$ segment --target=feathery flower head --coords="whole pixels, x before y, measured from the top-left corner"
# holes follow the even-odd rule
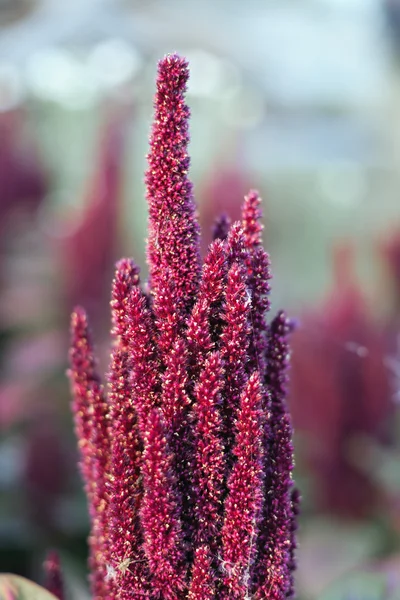
[[[159,62],[154,120],[146,178],[149,209],[148,255],[150,280],[144,292],[140,285],[139,269],[126,258],[118,263],[111,295],[113,347],[107,395],[99,377],[84,311],[78,308],[72,316],[71,381],[76,431],[81,453],[81,468],[88,498],[91,527],[89,541],[92,596],[97,600],[144,598],[163,600],[282,599],[292,596],[298,494],[292,482],[293,455],[290,420],[285,403],[290,323],[282,311],[268,326],[267,319],[270,271],[268,254],[262,248],[260,197],[254,190],[245,198],[241,221],[231,225],[223,219],[201,267],[199,230],[188,172],[188,110],[184,96],[188,73],[188,63],[177,55],[169,55]]]

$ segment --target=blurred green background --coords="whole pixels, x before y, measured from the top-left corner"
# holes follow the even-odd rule
[[[76,302],[88,308],[103,369],[108,369],[109,294],[114,262],[123,255],[133,256],[145,272],[146,203],[143,183],[157,59],[174,50],[188,57],[192,71],[187,96],[191,109],[191,171],[203,233],[203,250],[209,244],[214,219],[222,213],[237,219],[243,197],[252,186],[259,189],[264,199],[264,241],[273,261],[272,311],[284,306],[299,321],[293,344],[290,401],[296,433],[297,477],[303,496],[297,583],[300,598],[400,599],[400,194],[400,2],[396,0],[149,0],[142,2],[131,0],[0,0],[0,570],[16,572],[40,581],[42,560],[48,547],[58,547],[65,565],[72,599],[85,598],[86,508],[78,472],[66,376],[69,314]]]

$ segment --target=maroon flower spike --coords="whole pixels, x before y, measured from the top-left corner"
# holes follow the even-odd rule
[[[236,422],[237,431],[233,453],[236,459],[228,480],[228,493],[225,504],[225,511],[222,532],[222,565],[224,574],[223,582],[227,589],[226,598],[247,598],[251,589],[250,569],[255,556],[255,546],[257,538],[257,520],[262,504],[262,487],[263,471],[262,464],[263,446],[263,421],[265,417],[261,410],[262,389],[259,375],[256,371],[251,376],[241,396],[239,410]]]
[[[81,470],[89,503],[89,513],[92,527],[89,539],[90,552],[89,563],[91,570],[91,579],[92,587],[95,597],[106,597],[107,593],[106,566],[108,557],[107,530],[108,521],[107,512],[108,496],[106,490],[106,480],[109,475],[109,438],[108,434],[109,422],[108,406],[99,377],[96,371],[96,364],[89,335],[86,315],[83,310],[77,309],[72,316],[71,328],[72,332],[72,344],[70,352],[70,358],[71,368],[69,373],[74,401],[73,406],[75,421],[75,430],[78,438],[81,455]]]
[[[108,508],[110,551],[107,558],[108,580],[113,579],[113,586],[117,586],[122,599],[131,589],[142,591],[146,590],[145,562],[138,513],[142,491],[139,483],[141,459],[141,444],[137,416],[132,404],[131,367],[131,355],[129,351],[130,339],[129,323],[126,318],[130,294],[133,288],[139,284],[139,272],[133,261],[121,260],[118,264],[113,286],[111,306],[116,347],[113,352],[109,384],[109,400],[111,420],[113,424],[111,443],[110,477],[108,483],[109,509]],[[126,531],[125,537],[120,535],[120,531]]]
[[[260,246],[262,242],[262,236],[263,226],[261,223],[261,217],[262,215],[260,206],[261,204],[261,199],[257,191],[251,190],[249,194],[245,198],[242,216],[243,222],[243,226],[246,236],[246,245],[250,248],[256,248]]]
[[[292,477],[293,461],[292,428],[285,401],[289,353],[288,336],[293,326],[284,313],[280,312],[273,320],[270,326],[267,357],[267,370],[266,383],[270,393],[270,403],[269,440],[264,459],[266,481],[265,485],[266,501],[260,526],[259,551],[263,559],[256,573],[258,587],[255,596],[256,600],[267,598],[279,600],[289,596],[292,592],[292,577],[293,563],[295,520],[298,510],[298,498],[296,494],[294,504],[292,497]],[[273,494],[267,494],[272,488]]]
[[[226,260],[226,250],[224,245],[221,240],[217,240],[210,245],[208,254],[206,258],[203,266],[201,283],[196,302],[191,313],[188,324],[186,335],[193,364],[193,368],[200,369],[209,352],[214,348],[214,343],[212,338],[211,323],[215,326],[223,298],[224,288],[226,284],[227,267]]]
[[[266,320],[270,277],[268,256],[261,246],[260,199],[254,191],[245,200],[242,219],[215,237],[200,270],[198,228],[188,175],[188,111],[183,98],[188,75],[187,62],[173,54],[160,62],[147,179],[150,220],[148,256],[151,277],[145,293],[140,287],[138,267],[126,258],[118,263],[112,291],[112,326],[113,344],[107,401],[97,374],[85,313],[79,309],[72,316],[71,382],[74,399],[73,407],[91,519],[90,558],[92,593],[96,600],[125,600],[147,598],[153,600],[282,599],[292,594],[298,494],[292,490],[292,460],[291,427],[285,404],[289,322],[281,312],[268,327]]]
[[[261,375],[265,377],[265,367],[266,338],[265,333],[267,329],[266,314],[270,307],[269,297],[270,289],[269,281],[271,277],[269,256],[262,246],[262,234],[263,226],[261,222],[261,199],[257,191],[253,190],[245,198],[242,221],[245,245],[248,251],[247,263],[248,273],[248,284],[251,292],[252,302],[250,317],[251,321],[252,333],[250,341],[249,353],[253,368],[259,370]]]
[[[222,424],[220,412],[221,407],[220,396],[224,375],[220,357],[218,353],[213,353],[206,362],[200,376],[195,391],[195,397],[196,401],[193,409],[195,421],[194,430],[194,447],[195,455],[194,464],[193,483],[195,492],[196,539],[198,543],[204,543],[215,553],[218,549],[218,539],[222,522],[221,508],[223,488],[222,484],[226,468],[222,435]]]
[[[144,492],[141,513],[141,521],[144,538],[144,549],[152,575],[152,585],[153,593],[159,595],[167,600],[171,600],[178,597],[185,587],[185,569],[182,532],[176,483],[172,469],[172,455],[169,450],[165,426],[159,411],[155,409],[149,414],[144,441],[145,446],[142,466]]]

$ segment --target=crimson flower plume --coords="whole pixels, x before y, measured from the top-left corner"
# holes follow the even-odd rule
[[[188,170],[188,109],[184,99],[189,67],[183,58],[171,54],[159,62],[154,118],[146,178],[149,209],[149,282],[141,288],[139,268],[126,258],[117,264],[111,300],[113,343],[107,393],[98,375],[85,312],[79,308],[73,314],[70,376],[76,429],[81,455],[81,469],[87,492],[91,524],[89,565],[92,594],[96,600],[132,599],[171,600],[285,599],[292,596],[296,541],[295,536],[299,496],[292,483],[293,456],[291,425],[285,402],[289,352],[288,337],[292,325],[282,312],[268,325],[270,260],[262,246],[261,201],[257,192],[251,191],[244,201],[241,221],[230,224],[222,218],[201,266],[199,230]]]

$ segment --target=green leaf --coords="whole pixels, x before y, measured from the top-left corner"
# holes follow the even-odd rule
[[[0,574],[0,600],[57,600],[57,598],[48,592],[48,591],[34,583],[20,576],[9,574]]]

